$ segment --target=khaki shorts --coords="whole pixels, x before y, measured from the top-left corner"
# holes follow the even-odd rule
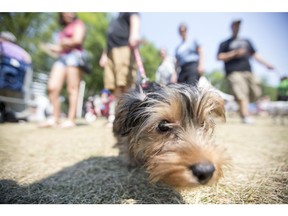
[[[248,71],[236,71],[234,72],[233,72],[227,77],[228,83],[231,89],[233,94],[237,100],[241,100],[245,99],[249,101],[250,102],[255,102],[261,95],[261,89],[259,84],[252,73]]]
[[[132,87],[132,86],[135,82],[136,76],[136,70],[134,56],[132,51],[129,46],[125,46],[121,47],[113,48],[108,54],[108,58],[107,63],[104,70],[104,85],[106,89],[114,90],[117,87],[121,86]]]

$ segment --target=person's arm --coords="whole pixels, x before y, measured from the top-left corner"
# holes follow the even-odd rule
[[[173,72],[172,73],[171,79],[170,82],[173,83],[177,83],[178,74],[177,73],[177,61],[175,57],[175,59],[173,58],[172,62],[172,66],[171,67],[173,68],[171,68]]]
[[[23,55],[25,59],[26,62],[30,64],[31,62],[32,64],[32,58],[30,54],[23,49],[24,50]]]
[[[86,29],[84,25],[85,24],[77,24],[74,29],[73,37],[69,38],[63,38],[61,41],[61,45],[64,49],[67,48],[73,48],[73,47],[81,45],[83,42],[85,37]]]
[[[242,49],[233,50],[226,52],[221,52],[217,55],[217,59],[226,62],[232,59],[244,56],[247,52],[246,49],[240,48]]]
[[[101,57],[99,61],[99,65],[103,68],[104,68],[107,62],[107,57],[108,59],[107,55],[107,51],[105,49],[102,53]]]
[[[176,69],[175,69],[172,74],[170,82],[173,83],[177,83],[177,74]]]
[[[258,53],[254,53],[252,56],[255,60],[262,64],[270,70],[273,70],[274,68],[274,66],[264,60]]]
[[[135,47],[139,45],[140,41],[140,18],[138,14],[134,14],[130,16],[130,25],[129,40],[129,44],[131,47]]]
[[[45,53],[54,58],[57,58],[61,52],[62,51],[62,47],[61,46],[57,44],[45,43],[40,43],[39,45],[40,49],[42,49]]]
[[[204,58],[203,49],[200,47],[198,47],[197,50],[199,57],[198,67],[197,70],[200,75],[202,75],[204,72],[204,65],[203,61],[204,63]]]

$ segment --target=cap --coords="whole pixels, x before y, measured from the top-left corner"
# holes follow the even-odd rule
[[[10,32],[6,31],[2,31],[1,33],[0,31],[0,38],[2,38],[8,41],[16,43],[14,42],[16,42],[16,38],[15,35]]]
[[[232,21],[232,25],[237,24],[241,24],[241,19],[235,19]]]
[[[110,92],[108,89],[104,89],[100,92],[103,94],[108,94],[109,96]]]

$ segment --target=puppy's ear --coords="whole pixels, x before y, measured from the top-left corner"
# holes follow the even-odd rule
[[[119,136],[126,136],[131,130],[135,125],[135,116],[136,116],[135,112],[139,111],[139,107],[141,103],[145,98],[145,95],[141,87],[139,87],[134,90],[130,92],[123,95],[122,96],[119,101],[116,107],[115,118],[113,125],[113,131],[114,135]]]
[[[224,101],[223,99],[214,88],[206,88],[200,90],[200,97],[198,102],[197,111],[197,115],[200,124],[204,124],[204,126],[207,130],[210,128],[214,128],[215,123],[214,122],[214,117],[218,117],[225,121],[226,120],[225,113]]]

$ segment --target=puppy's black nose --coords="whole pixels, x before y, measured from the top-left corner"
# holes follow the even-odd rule
[[[194,176],[197,177],[200,184],[204,184],[208,182],[212,177],[215,170],[215,168],[213,164],[211,163],[197,163],[199,164],[195,164],[191,166],[190,165],[190,170],[191,169]]]

